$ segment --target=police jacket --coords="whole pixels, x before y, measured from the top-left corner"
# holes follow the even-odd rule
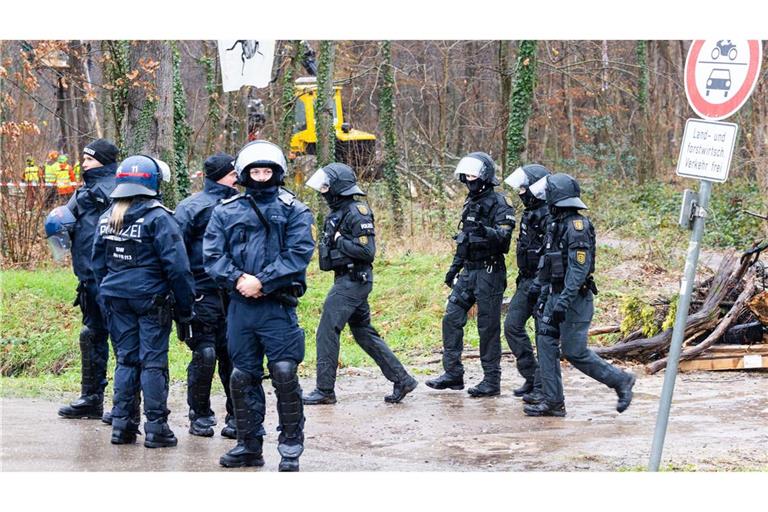
[[[231,292],[231,298],[246,301],[250,300],[237,293],[236,286],[238,278],[245,273],[253,275],[261,281],[263,294],[268,295],[296,283],[306,289],[306,270],[315,247],[311,231],[314,220],[308,207],[296,199],[292,193],[284,189],[276,189],[268,192],[250,190],[224,201],[214,209],[203,239],[204,268],[219,287]]]
[[[102,296],[136,299],[163,296],[172,291],[175,300],[177,313],[182,317],[190,316],[194,299],[194,281],[180,230],[173,216],[173,212],[154,199],[139,199],[126,210],[121,231],[115,233],[109,226],[109,219],[113,206],[101,216],[93,249],[93,271]]]
[[[111,201],[109,196],[115,187],[115,176],[117,164],[113,163],[108,165],[87,171],[83,175],[84,183],[69,200],[67,206],[77,220],[71,233],[72,241],[71,252],[74,272],[82,283],[94,280],[91,260],[94,237],[96,233],[99,217],[109,208]]]
[[[541,249],[544,244],[547,229],[548,219],[548,208],[545,202],[541,201],[537,205],[524,210],[521,217],[516,252],[516,259],[519,272],[519,275],[527,278],[534,277],[537,271],[541,254]]]
[[[185,199],[178,204],[175,210],[175,217],[179,225],[186,246],[192,272],[195,279],[196,292],[213,291],[217,288],[216,284],[205,271],[203,263],[203,236],[215,206],[239,192],[235,189],[206,178],[204,184],[204,190]]]
[[[537,280],[542,284],[542,293],[546,293],[546,284],[552,293],[559,293],[558,302],[565,308],[569,307],[578,294],[586,295],[590,289],[594,294],[597,290],[592,277],[595,270],[595,231],[592,223],[575,209],[568,209],[550,221],[548,228]]]
[[[464,204],[461,221],[461,231],[454,237],[457,247],[451,269],[457,271],[469,263],[481,263],[485,264],[491,262],[504,263],[503,255],[509,251],[512,232],[515,225],[514,210],[508,203],[504,195],[490,188],[477,196],[469,196]]]
[[[350,198],[331,211],[325,220],[323,230],[319,243],[319,266],[322,271],[346,269],[350,266],[370,268],[374,260],[376,250],[375,243],[374,216],[368,205]],[[336,232],[340,235],[337,239]]]

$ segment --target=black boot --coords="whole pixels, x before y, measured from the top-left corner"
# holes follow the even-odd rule
[[[544,398],[543,394],[539,389],[535,389],[528,394],[523,395],[522,399],[526,404],[530,404],[534,405],[543,402]]]
[[[175,447],[177,444],[177,439],[166,422],[164,420],[162,423],[150,422],[146,422],[144,428],[146,436],[144,442],[144,446],[148,448],[152,448]]]
[[[471,396],[476,398],[481,397],[486,397],[495,396],[500,394],[500,387],[498,384],[494,385],[483,379],[479,384],[468,389],[468,394]]]
[[[513,394],[517,397],[522,397],[522,396],[532,392],[534,389],[534,379],[526,379],[522,386],[513,390]]]
[[[212,437],[214,434],[214,430],[212,426],[210,421],[211,417],[199,417],[195,419],[190,421],[189,433],[196,436],[205,437]],[[215,421],[213,423],[215,426]]]
[[[227,415],[225,421],[225,425],[221,431],[221,435],[226,438],[232,439],[236,439],[236,428],[235,421],[233,416]]]
[[[70,419],[101,419],[103,414],[103,394],[96,394],[92,395],[83,395],[68,405],[61,407],[58,411],[59,416]]]
[[[297,374],[297,364],[291,360],[285,360],[270,363],[270,372],[277,401],[279,424],[278,451],[282,457],[279,466],[279,472],[292,472],[299,471],[299,458],[303,451],[303,443],[304,439],[303,430],[304,422],[302,393]]]
[[[463,376],[457,377],[453,377],[445,373],[436,378],[428,380],[425,383],[428,387],[440,390],[445,389],[460,390],[464,388],[464,383]]]
[[[636,381],[636,377],[633,373],[629,373],[627,378],[624,383],[615,388],[615,390],[618,396],[617,411],[620,413],[624,412],[629,406],[633,397],[633,387]]]
[[[524,406],[524,413],[529,416],[547,416],[564,417],[566,414],[564,403],[552,405],[545,401],[538,404]]]
[[[101,418],[101,421],[106,424],[111,425],[112,423],[112,411],[110,410],[104,412]]]
[[[302,400],[305,405],[333,404],[337,402],[334,390],[329,391],[325,391],[318,389],[316,389],[309,394],[303,396]]]
[[[210,395],[216,360],[216,353],[213,345],[203,344],[195,347],[187,371],[188,377],[187,400],[190,407],[188,416],[190,420],[189,433],[196,436],[209,437],[214,435],[213,427],[216,423],[216,418],[210,407]]]
[[[140,435],[139,428],[139,422],[132,420],[134,419],[122,420],[115,419],[111,437],[111,444],[134,444],[136,441],[136,436]]]
[[[419,382],[409,374],[405,379],[394,384],[392,394],[385,396],[384,400],[388,403],[399,403],[405,396],[416,388]]]
[[[264,430],[262,425],[263,419],[264,396],[260,381],[256,382],[250,375],[234,367],[231,375],[230,384],[230,391],[232,399],[237,441],[236,446],[220,457],[219,464],[225,467],[240,467],[263,466],[264,462],[262,450]]]

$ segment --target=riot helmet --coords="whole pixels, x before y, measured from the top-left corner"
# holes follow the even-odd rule
[[[62,261],[71,248],[72,244],[70,233],[74,228],[76,220],[71,210],[66,206],[59,206],[51,211],[46,218],[45,223],[45,230],[48,244],[56,261]]]
[[[155,197],[159,195],[161,181],[169,182],[171,177],[169,165],[158,159],[145,155],[135,155],[128,157],[121,162],[116,172],[116,187],[109,196],[114,199],[142,196]]]
[[[544,166],[539,164],[528,164],[518,168],[504,180],[506,184],[515,189],[516,189],[523,204],[528,208],[535,206],[537,201],[544,200],[535,196],[531,191],[532,185],[551,174],[550,170]]]
[[[588,209],[586,205],[580,198],[580,187],[578,183],[574,178],[567,174],[562,173],[558,173],[548,177],[546,183],[546,201],[550,207],[565,208]]]
[[[356,177],[352,168],[345,164],[334,162],[317,170],[307,181],[305,185],[321,193],[329,192],[333,196],[343,196],[366,195],[357,184]]]
[[[234,166],[238,174],[238,182],[250,189],[262,189],[283,184],[288,168],[287,161],[281,148],[275,144],[264,140],[256,140],[248,143],[242,148],[235,159]],[[271,179],[265,182],[257,182],[251,178],[250,173],[251,168],[268,168],[272,170],[273,174]]]
[[[460,160],[454,172],[454,176],[462,182],[468,184],[469,182],[479,180],[483,186],[480,187],[481,191],[490,186],[495,186],[500,184],[495,175],[495,165],[493,160],[487,153],[481,152],[474,152],[468,154]],[[467,177],[471,177],[468,181]]]

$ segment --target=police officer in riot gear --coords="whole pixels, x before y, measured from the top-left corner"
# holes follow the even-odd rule
[[[265,463],[262,454],[264,430],[265,398],[262,386],[264,355],[268,360],[268,367],[277,400],[279,427],[278,450],[281,456],[279,471],[299,471],[299,457],[303,451],[303,434],[304,416],[297,367],[304,357],[304,331],[299,327],[296,312],[299,297],[306,291],[306,270],[314,250],[312,234],[313,216],[309,209],[281,186],[288,168],[282,149],[270,142],[258,140],[243,146],[235,161],[239,182],[246,187],[246,192],[225,201],[214,209],[204,236],[203,247],[205,269],[218,285],[230,294],[227,322],[228,349],[233,367],[230,384],[237,435],[237,445],[220,458],[220,464],[226,467],[261,466]]]
[[[207,437],[214,435],[213,427],[217,422],[210,403],[211,387],[217,360],[218,364],[218,373],[226,394],[226,421],[221,435],[232,439],[236,437],[232,405],[229,388],[229,379],[232,368],[227,351],[226,332],[226,314],[229,298],[206,273],[203,266],[203,236],[215,206],[238,193],[236,188],[237,174],[234,168],[234,156],[218,152],[204,161],[205,178],[203,191],[190,196],[178,204],[175,211],[175,217],[181,228],[195,281],[195,317],[192,323],[193,337],[184,340],[192,351],[192,358],[187,369],[188,382],[187,401],[189,406],[190,434]]]
[[[538,164],[529,164],[518,168],[505,179],[505,183],[517,191],[524,208],[520,221],[516,252],[516,258],[518,269],[515,292],[511,300],[504,324],[504,335],[516,360],[518,372],[525,380],[522,386],[513,391],[515,396],[524,396],[535,391],[535,396],[540,395],[540,380],[538,376],[538,366],[531,342],[526,330],[526,323],[531,316],[539,294],[532,291],[547,227],[548,209],[546,202],[535,197],[530,190],[529,186],[552,173],[545,167]]]
[[[492,188],[500,183],[495,175],[495,165],[490,156],[481,152],[474,152],[461,159],[454,173],[457,178],[467,186],[469,193],[462,212],[460,232],[455,236],[457,247],[453,262],[445,278],[445,284],[452,289],[442,322],[444,374],[426,382],[427,386],[437,389],[463,389],[464,383],[461,356],[463,345],[463,329],[466,324],[468,311],[476,302],[478,307],[477,321],[480,338],[480,356],[484,377],[479,384],[467,390],[472,397],[494,396],[500,393],[501,368],[500,321],[502,299],[506,284],[506,268],[504,256],[509,250],[511,237],[515,225],[514,212],[504,196]]]
[[[317,388],[302,399],[307,405],[336,403],[334,388],[339,355],[339,336],[345,325],[349,325],[355,341],[372,357],[387,379],[394,384],[393,393],[384,397],[387,403],[397,403],[417,387],[418,381],[410,376],[370,322],[370,310],[368,298],[373,286],[372,264],[375,256],[374,216],[368,205],[355,199],[354,195],[366,195],[356,184],[355,174],[349,166],[341,163],[332,163],[318,170],[307,182],[307,186],[321,193],[331,210],[324,223],[323,232],[319,242],[319,266],[322,271],[334,271],[335,276],[334,283],[326,298],[317,332]]]
[[[168,365],[169,338],[172,321],[172,304],[180,324],[190,324],[193,312],[194,282],[181,233],[171,211],[164,207],[158,199],[161,181],[170,181],[170,170],[164,162],[145,155],[134,155],[123,160],[117,170],[115,190],[110,195],[114,203],[100,218],[93,248],[93,270],[109,319],[109,328],[117,358],[114,381],[114,405],[112,413],[112,444],[135,443],[139,425],[133,414],[135,396],[140,389],[144,397],[145,435],[144,445],[149,448],[172,447],[178,442],[168,425],[167,399],[169,382]]]
[[[107,363],[109,354],[108,327],[99,305],[99,292],[92,269],[92,246],[98,218],[111,204],[110,195],[115,186],[116,159],[118,154],[118,148],[108,140],[98,139],[84,147],[82,164],[84,185],[78,189],[65,206],[55,209],[60,211],[67,210],[72,220],[67,231],[72,258],[73,269],[79,281],[75,303],[81,307],[83,325],[79,338],[81,357],[81,395],[77,400],[59,409],[58,414],[65,418],[84,418],[103,419],[107,423],[110,418],[109,412],[103,413],[104,390],[107,384]]]
[[[587,335],[594,311],[593,297],[597,290],[594,281],[596,247],[594,225],[579,211],[588,208],[580,198],[580,188],[576,180],[567,174],[558,173],[542,179],[532,186],[531,192],[540,199],[546,199],[551,214],[537,280],[542,286],[536,309],[539,316],[537,340],[543,399],[540,403],[526,405],[523,412],[530,416],[562,416],[566,414],[560,368],[560,349],[568,361],[580,371],[614,389],[618,396],[617,411],[621,413],[630,405],[635,376],[619,369],[603,360],[587,347]]]

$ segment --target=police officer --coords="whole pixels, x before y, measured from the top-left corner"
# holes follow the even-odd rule
[[[515,226],[514,211],[502,194],[494,191],[493,187],[500,184],[495,175],[495,164],[488,154],[474,151],[460,160],[454,174],[469,189],[468,197],[464,204],[460,225],[462,230],[454,237],[457,247],[453,262],[445,277],[445,284],[452,288],[442,323],[444,374],[426,382],[427,386],[437,389],[463,389],[464,383],[461,356],[463,345],[463,329],[466,324],[468,311],[476,302],[478,310],[477,322],[480,339],[480,356],[484,377],[479,384],[467,390],[472,397],[485,397],[499,394],[501,373],[500,319],[502,298],[506,285],[506,269],[504,256],[509,250],[512,232]]]
[[[226,294],[219,290],[216,284],[205,271],[203,265],[203,236],[215,206],[238,193],[235,187],[237,173],[234,169],[234,157],[224,153],[218,153],[206,159],[204,163],[205,178],[203,191],[186,198],[177,205],[175,215],[182,232],[190,262],[191,270],[195,278],[195,317],[192,323],[193,337],[184,340],[192,351],[192,358],[187,369],[187,401],[189,406],[190,434],[207,437],[214,435],[213,427],[217,422],[210,403],[211,387],[217,360],[219,377],[223,385],[226,396],[226,422],[221,435],[232,439],[236,437],[229,386],[231,365],[227,351],[226,332],[226,313],[229,300]]]
[[[504,335],[516,361],[518,372],[525,380],[522,386],[513,391],[515,396],[524,396],[535,391],[537,397],[540,393],[540,380],[538,376],[538,366],[531,342],[526,330],[526,322],[532,317],[534,307],[538,297],[532,290],[547,226],[548,210],[546,202],[535,197],[530,190],[530,185],[552,173],[545,167],[538,164],[529,164],[518,168],[505,179],[505,183],[517,191],[524,208],[520,221],[516,252],[516,258],[518,269],[515,292],[511,300],[504,324]]]
[[[417,380],[410,376],[370,322],[370,308],[367,300],[373,286],[372,264],[375,256],[374,216],[368,205],[355,199],[354,195],[366,195],[356,184],[355,174],[349,166],[341,163],[332,163],[320,169],[307,181],[307,186],[321,192],[331,211],[325,219],[323,231],[319,244],[319,265],[321,270],[335,272],[334,284],[326,298],[317,332],[317,388],[302,399],[307,405],[336,403],[334,388],[340,348],[339,336],[345,325],[349,325],[355,341],[372,357],[387,379],[394,384],[392,394],[384,396],[387,403],[398,403],[419,384]]]
[[[551,217],[547,232],[541,265],[537,279],[542,286],[535,313],[540,316],[537,338],[543,399],[540,403],[526,405],[523,412],[530,416],[562,416],[566,414],[560,368],[560,344],[565,358],[580,371],[614,389],[618,396],[617,411],[621,413],[630,405],[635,376],[619,369],[603,360],[587,347],[587,335],[594,311],[593,297],[597,290],[594,281],[596,247],[594,225],[579,212],[587,207],[580,198],[580,188],[576,180],[567,174],[558,173],[542,179],[532,185],[531,192],[540,199],[545,199],[549,207]]]
[[[134,155],[123,160],[117,170],[115,190],[110,194],[114,204],[100,217],[93,249],[93,270],[109,319],[109,327],[117,358],[114,381],[114,405],[112,415],[112,444],[135,443],[139,425],[132,413],[135,396],[139,388],[143,394],[145,419],[145,447],[152,448],[176,446],[177,440],[167,423],[167,400],[169,380],[168,369],[168,355],[172,304],[181,325],[188,325],[192,318],[194,298],[194,282],[181,233],[171,210],[166,209],[158,199],[161,180],[170,181],[170,170],[164,162],[145,155]]]
[[[299,457],[303,451],[303,434],[304,416],[297,367],[304,357],[304,331],[299,327],[296,312],[299,297],[306,291],[306,270],[314,249],[312,234],[313,217],[309,209],[281,186],[287,171],[287,163],[281,148],[267,141],[257,140],[243,146],[235,161],[239,182],[247,188],[244,192],[215,207],[204,236],[203,247],[205,269],[218,285],[231,295],[227,318],[228,349],[233,367],[230,382],[238,444],[220,458],[220,464],[226,467],[261,466],[265,463],[262,454],[264,430],[265,398],[262,386],[264,355],[268,360],[268,367],[277,400],[279,426],[278,451],[281,456],[279,471],[299,471]]]
[[[65,209],[72,214],[71,237],[70,242],[73,270],[79,281],[75,305],[80,305],[83,326],[80,332],[79,341],[81,356],[81,395],[77,400],[59,409],[57,414],[65,418],[80,418],[103,419],[109,423],[110,413],[103,413],[104,390],[107,384],[107,363],[109,354],[108,327],[99,306],[99,292],[92,269],[92,248],[99,216],[106,211],[111,202],[110,195],[115,187],[115,176],[118,148],[108,140],[98,139],[85,146],[83,154],[84,183],[69,200],[68,204],[57,209]]]

